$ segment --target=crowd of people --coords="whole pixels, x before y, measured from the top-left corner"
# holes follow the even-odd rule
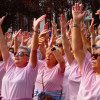
[[[6,32],[4,35],[1,26],[5,18],[5,16],[3,16],[0,20],[0,100],[100,100],[100,25],[96,28],[94,28],[94,18],[92,18],[91,23],[88,27],[82,20],[83,19],[86,13],[86,11],[83,12],[83,4],[75,3],[72,8],[72,17],[73,18],[68,21],[66,21],[65,17],[62,13],[59,18],[61,28],[58,30],[57,28],[57,24],[53,21],[51,21],[52,28],[49,27],[49,22],[45,23],[42,32],[40,32],[39,25],[40,27],[40,22],[41,22],[46,19],[46,14],[38,18],[39,19],[34,18],[33,25],[33,32],[22,31],[21,29],[12,33]],[[97,10],[96,15],[100,15],[100,10]],[[60,34],[58,34],[58,31],[59,31]]]

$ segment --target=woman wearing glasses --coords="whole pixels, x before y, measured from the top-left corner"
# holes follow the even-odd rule
[[[39,24],[41,21],[45,19],[46,15],[44,15],[42,16],[36,20],[35,18],[34,23],[34,30],[35,30],[33,35],[33,39],[31,43],[32,43],[31,52],[30,51],[27,47],[22,47],[24,46],[19,47],[15,56],[13,60],[12,57],[10,53],[8,51],[7,46],[5,42],[1,26],[3,21],[5,17],[2,17],[0,20],[0,48],[3,59],[4,64],[6,72],[6,73],[3,78],[2,82],[2,86],[1,95],[3,98],[3,100],[32,100],[32,96],[33,86],[34,85],[37,74],[37,54],[36,56],[38,45],[38,41],[35,40],[38,38],[38,32],[37,34]]]
[[[82,14],[83,5],[78,3],[75,3],[75,4],[72,8],[73,21],[73,25],[72,40],[72,44],[74,55],[78,63],[79,67],[81,71],[82,76],[81,81],[81,82],[77,98],[77,100],[99,100],[100,98],[100,55],[99,57],[100,52],[100,48],[98,48],[94,50],[94,54],[98,54],[98,56],[94,57],[96,56],[92,57],[95,59],[92,59],[92,63],[91,60],[90,62],[87,56],[88,55],[84,53],[83,49],[82,38],[81,39],[80,24],[81,20],[82,20],[86,13],[86,12],[85,10]],[[100,45],[100,41],[99,39],[96,43],[97,46]]]
[[[50,40],[49,43],[48,48],[46,50],[46,54],[44,63],[40,64],[42,65],[38,64],[41,66],[38,66],[38,71],[37,78],[35,84],[34,99],[35,100],[46,100],[46,98],[44,98],[46,94],[46,97],[50,97],[48,98],[51,100],[50,98],[52,98],[52,100],[63,100],[62,89],[62,84],[64,75],[65,67],[65,63],[64,59],[62,55],[64,52],[63,53],[61,49],[60,49],[58,44],[59,44],[60,44],[60,48],[61,46],[61,44],[60,43],[57,43],[55,47],[53,44],[55,40],[54,39],[54,35],[52,35]],[[47,30],[47,32],[46,35],[48,32]]]

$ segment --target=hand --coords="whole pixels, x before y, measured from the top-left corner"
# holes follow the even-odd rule
[[[72,31],[73,19],[70,19],[69,23],[69,27]]]
[[[22,35],[21,43],[22,45],[26,45],[28,41],[30,38],[30,34],[27,33],[29,32],[24,32]]]
[[[7,41],[8,42],[12,40],[12,34],[8,32],[6,32],[5,35],[5,37]]]
[[[17,38],[20,33],[21,35],[21,30],[22,32],[21,28],[19,31],[15,31],[13,34],[13,39],[16,39]]]
[[[57,29],[57,24],[55,22],[51,21],[52,27],[53,29]]]
[[[100,15],[100,10],[96,10],[98,11],[94,14],[99,15]]]
[[[40,33],[39,37],[45,37],[50,31],[51,33],[51,30],[45,29]]]
[[[48,29],[49,22],[48,24],[48,22],[45,24],[43,29]]]
[[[93,22],[94,24],[94,18],[92,18],[91,24],[89,28],[89,30],[91,34],[94,33],[94,27]]]
[[[54,43],[54,35],[52,33],[50,40],[48,40],[48,47],[52,47]]]
[[[46,38],[44,37],[39,37],[39,47],[43,47],[44,49],[44,46]]]
[[[36,18],[34,18],[33,26],[34,30],[38,30],[40,22],[44,20],[46,16],[46,15],[47,14],[43,15],[36,20]]]
[[[1,19],[0,17],[0,27],[2,25],[3,21],[5,18],[5,17],[4,15]]]
[[[80,24],[81,19],[82,20],[86,13],[86,12],[85,10],[82,14],[83,5],[78,3],[74,3],[76,4],[72,7],[72,12],[73,20],[74,24]]]
[[[61,27],[62,29],[66,29],[66,22],[65,18],[63,14],[61,14],[60,17],[60,21]]]

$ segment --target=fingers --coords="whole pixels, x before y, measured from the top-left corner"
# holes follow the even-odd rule
[[[47,29],[43,30],[40,34],[39,37],[46,36],[46,34],[50,33],[52,30],[48,30]]]
[[[100,14],[100,10],[97,10],[96,14],[95,12],[95,15],[99,15]]]
[[[44,25],[44,29],[48,29],[49,22],[48,24],[48,22]]]
[[[92,18],[91,25],[92,26],[94,22],[94,18]]]
[[[0,20],[0,21],[1,26],[5,18],[5,16],[3,16]]]

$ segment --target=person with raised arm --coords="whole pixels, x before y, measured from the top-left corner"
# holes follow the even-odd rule
[[[44,15],[40,17],[36,20],[35,18],[34,20],[34,24],[33,22],[34,28],[34,33],[33,35],[31,45],[32,43],[31,52],[30,49],[25,46],[19,46],[15,56],[14,55],[14,59],[12,59],[12,57],[7,48],[7,47],[3,34],[1,26],[3,21],[5,17],[2,17],[0,20],[0,48],[4,64],[6,72],[6,73],[3,78],[2,82],[2,86],[1,95],[3,99],[4,100],[32,100],[32,96],[33,88],[36,78],[37,74],[37,68],[38,70],[37,64],[38,66],[37,58],[37,54],[36,56],[38,45],[38,41],[36,41],[38,38],[38,29],[40,22],[44,20],[46,16],[47,15]]]
[[[34,100],[50,100],[48,99],[53,100],[63,100],[62,88],[62,84],[64,75],[65,67],[65,63],[64,59],[62,55],[62,51],[55,43],[54,45],[55,38],[53,34],[52,33],[51,38],[48,43],[48,48],[46,48],[46,51],[45,62],[42,62],[42,60],[38,67],[38,72],[36,81],[35,85],[34,96]],[[46,31],[44,32],[49,32],[47,31]]]
[[[96,47],[94,53],[92,57],[93,59],[90,61],[89,62],[88,55],[88,54],[84,52],[83,48],[82,37],[81,38],[80,24],[81,20],[82,20],[86,13],[86,12],[85,10],[82,14],[83,5],[78,3],[74,3],[76,4],[72,7],[73,25],[72,40],[72,47],[74,54],[75,58],[77,61],[82,75],[81,82],[79,90],[77,97],[77,100],[99,100],[100,98],[100,91],[99,93],[100,89],[100,47],[98,47],[100,45],[100,41],[99,39],[96,43],[97,49]]]

